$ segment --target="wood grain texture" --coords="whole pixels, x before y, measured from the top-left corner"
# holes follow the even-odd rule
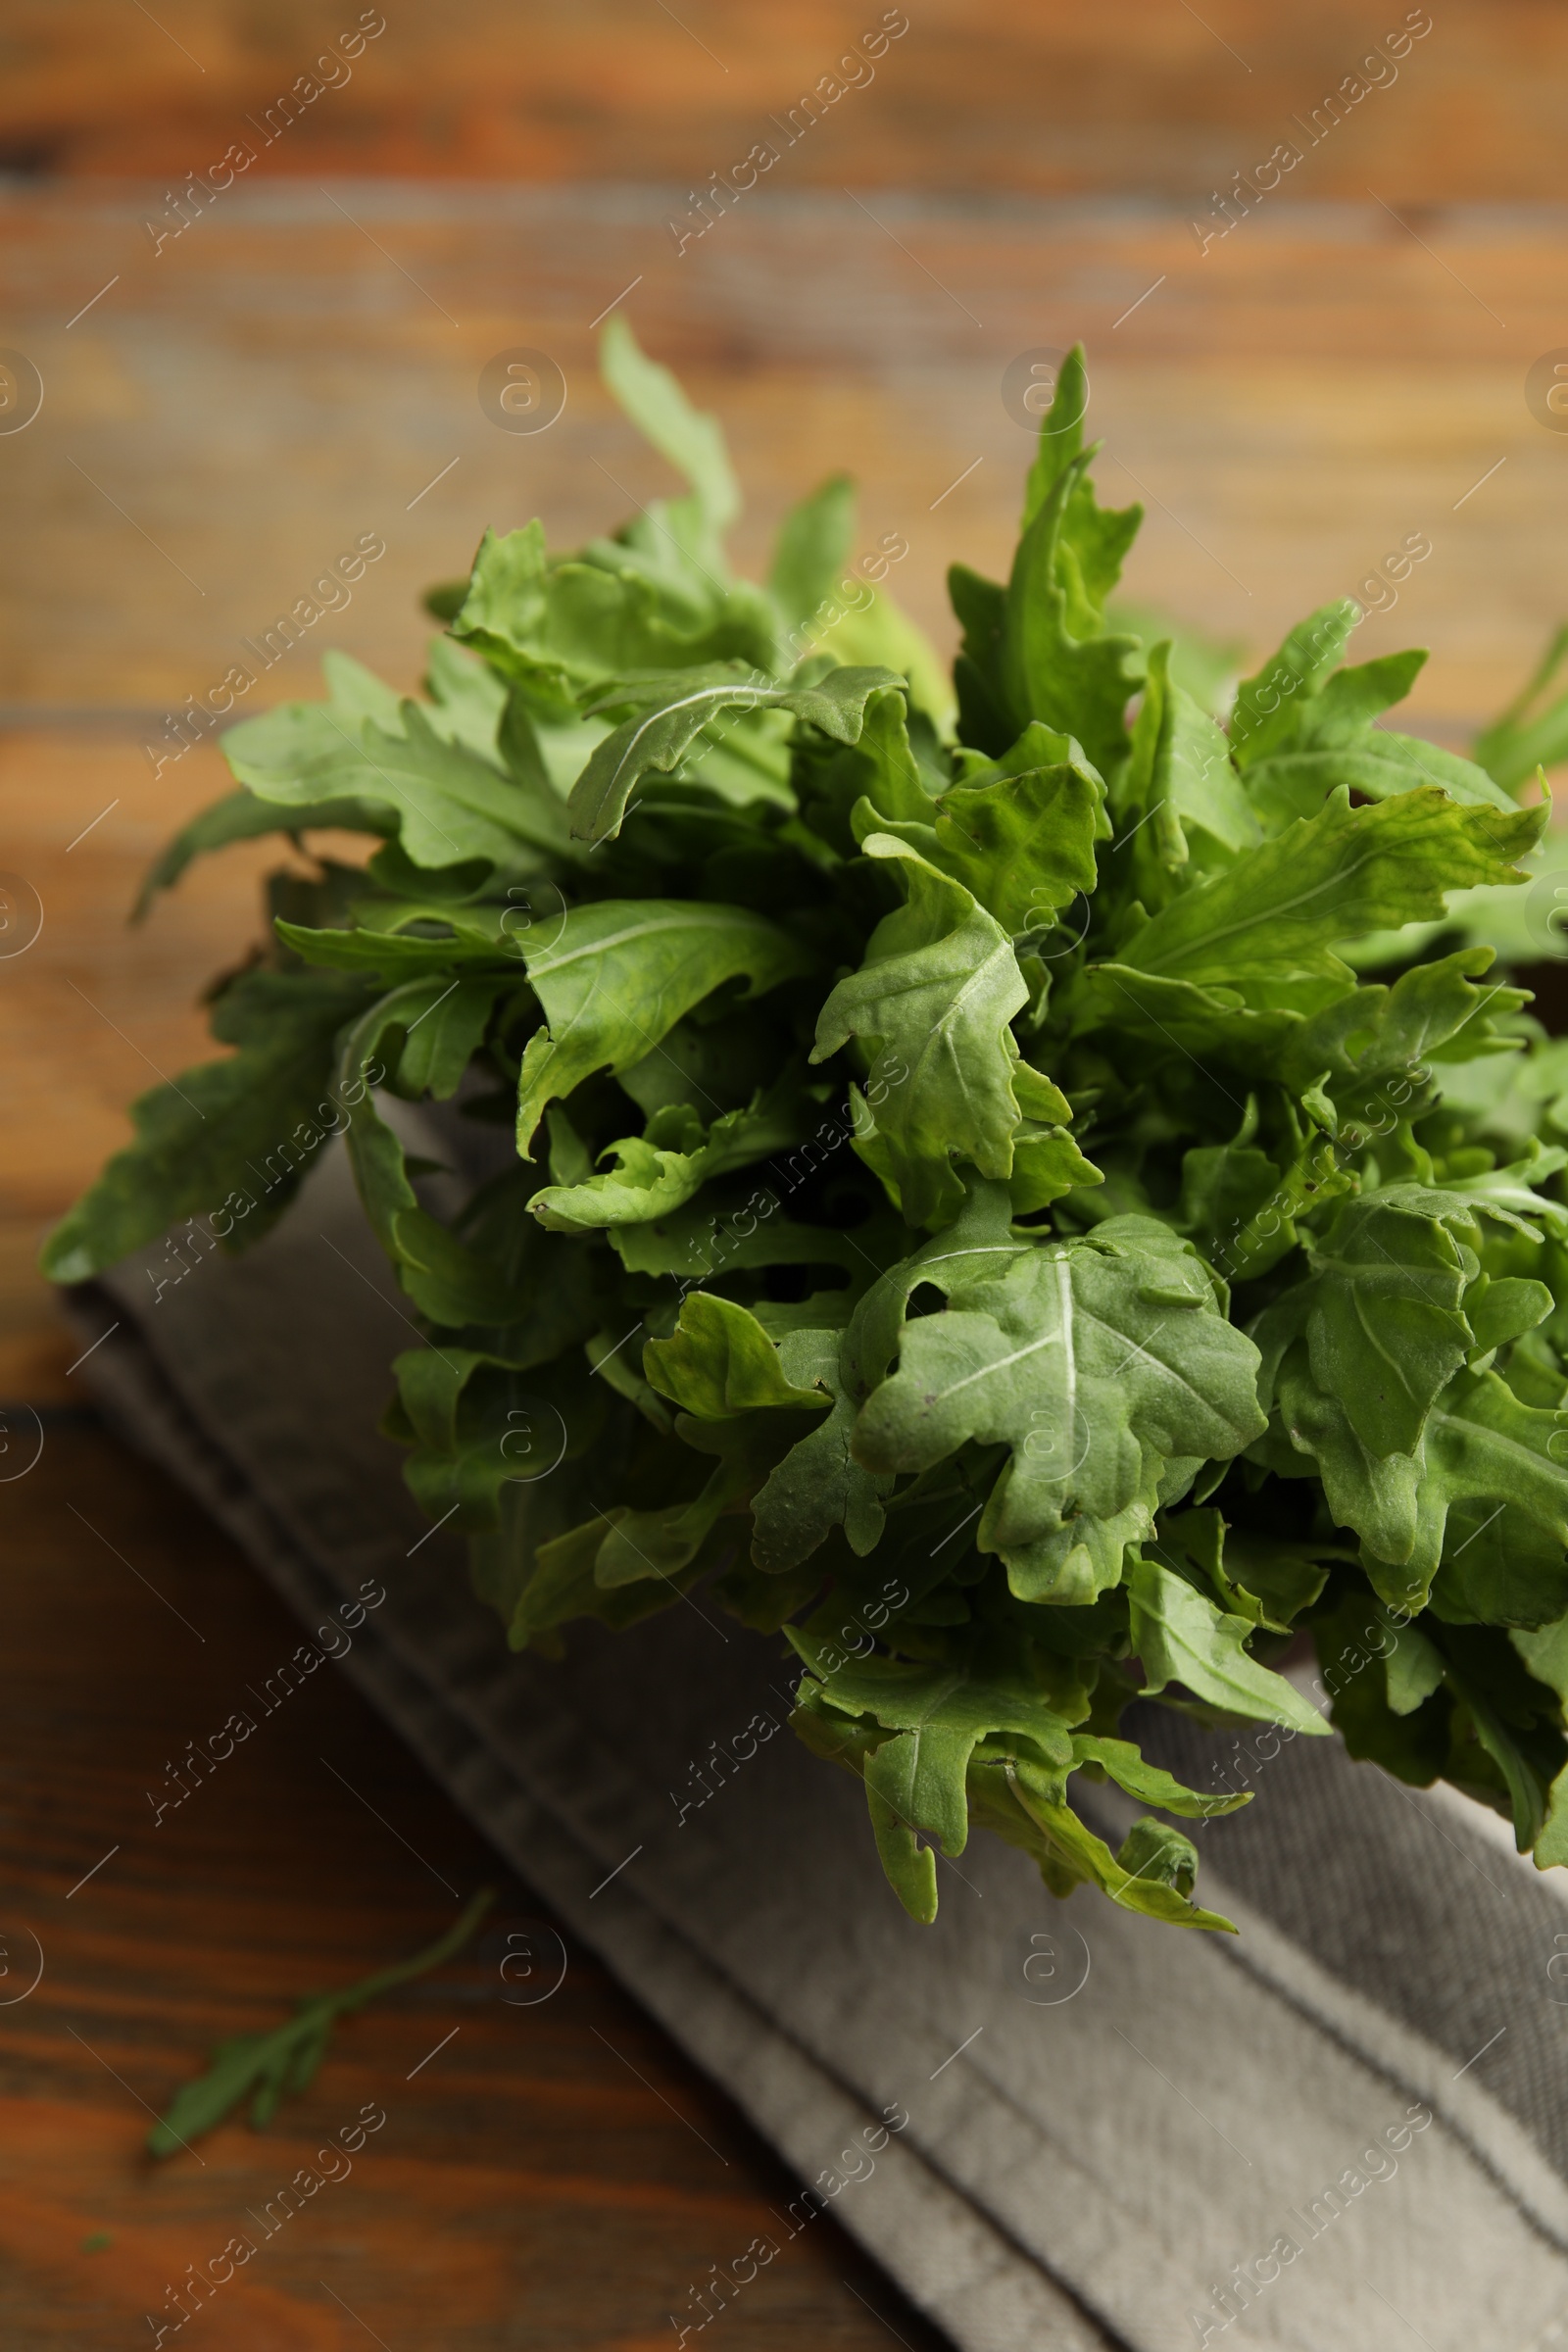
[[[0,583],[0,695],[15,705],[164,708],[202,693],[366,531],[384,537],[388,553],[255,689],[255,702],[313,691],[318,650],[334,642],[407,682],[418,673],[421,586],[465,567],[482,529],[541,514],[558,544],[612,526],[670,479],[598,387],[591,321],[619,294],[641,337],[722,415],[751,502],[737,556],[755,569],[786,506],[832,469],[860,477],[862,546],[897,530],[911,549],[890,583],[945,646],[954,642],[942,581],[954,556],[995,571],[1008,562],[1029,442],[1000,396],[1004,369],[1018,353],[1087,338],[1105,495],[1149,504],[1128,590],[1261,654],[1307,609],[1352,590],[1406,533],[1425,531],[1435,547],[1392,611],[1360,633],[1367,654],[1418,640],[1435,649],[1412,707],[1462,730],[1511,688],[1568,600],[1568,542],[1557,525],[1568,439],[1539,425],[1523,399],[1527,368],[1561,338],[1557,215],[1457,210],[1421,220],[1419,239],[1376,205],[1321,206],[1283,192],[1201,255],[1180,213],[1018,201],[983,208],[763,188],[677,258],[655,200],[634,190],[416,189],[367,182],[333,188],[235,188],[155,258],[143,233],[144,199],[84,190],[0,197],[0,309],[45,379],[44,409],[26,431],[0,436],[0,482],[13,557]],[[520,343],[554,355],[568,385],[560,421],[535,436],[501,432],[480,410],[475,386],[487,359]]]
[[[217,752],[205,745],[153,780],[135,733],[111,724],[74,732],[0,730],[0,836],[8,865],[26,880],[42,905],[42,928],[24,952],[0,959],[0,1017],[5,1037],[5,1119],[0,1122],[0,1397],[63,1404],[80,1392],[66,1375],[76,1354],[34,1261],[45,1230],[129,1132],[124,1108],[133,1098],[214,1051],[198,999],[206,980],[241,959],[259,929],[259,875],[279,860],[279,844],[258,844],[212,862],[194,887],[173,894],[145,928],[133,929],[127,919],[140,874],[171,830],[222,790],[226,772]]]
[[[887,13],[881,0],[800,0],[786,10],[755,0],[687,0],[677,12],[644,1],[385,0],[386,30],[353,65],[353,79],[318,98],[260,160],[265,170],[313,177],[340,172],[524,179],[668,179],[684,190],[737,162],[890,13],[910,26],[875,65],[875,79],[833,104],[793,163],[810,184],[1179,196],[1195,200],[1265,155],[1412,14],[1433,26],[1362,107],[1317,161],[1317,193],[1361,198],[1369,178],[1393,201],[1489,197],[1532,200],[1549,192],[1560,142],[1568,21],[1551,0],[1444,0],[1432,12],[1340,0],[1290,10],[1263,0],[1127,0],[1099,11],[1070,0],[918,0]],[[14,0],[5,24],[0,138],[13,165],[33,171],[180,176],[214,162],[361,17],[358,0],[167,0],[153,13],[111,0]]]
[[[544,1984],[550,1923],[339,1673],[323,1673],[267,1715],[248,1697],[294,1651],[300,1629],[229,1547],[163,1478],[99,1432],[54,1421],[34,1471],[0,1489],[7,1573],[0,1589],[0,1837],[6,1891],[0,1913],[0,2336],[17,2346],[113,2347],[152,2341],[144,2315],[177,2318],[165,2293],[242,2232],[257,2251],[177,2336],[224,2352],[351,2352],[374,2338],[394,2352],[489,2352],[535,2343],[559,2352],[650,2352],[674,2340],[667,2314],[695,2316],[688,2292],[765,2232],[781,2251],[723,2314],[730,2352],[820,2344],[829,2352],[874,2352],[896,2332],[916,2352],[938,2344],[825,2216],[789,2240],[776,2218],[799,2187],[573,1939],[561,1990],[535,2007],[513,2004],[521,1980],[500,1974],[509,1933],[533,1931]],[[162,2164],[141,2149],[148,2123],[221,2035],[282,2023],[294,1995],[346,1983],[434,1938],[471,1889],[488,1883],[501,1896],[479,1943],[433,1978],[406,1985],[344,2025],[314,2085],[260,2135],[238,2121]],[[368,2102],[387,2118],[336,2180],[284,2222],[276,2193]],[[243,1706],[257,1732],[160,1823],[146,1792],[171,1793],[166,1769]],[[19,1998],[42,1945],[43,1981]]]

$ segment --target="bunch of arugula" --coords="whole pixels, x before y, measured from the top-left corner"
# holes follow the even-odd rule
[[[1559,1186],[1568,1070],[1481,948],[1452,945],[1447,897],[1517,887],[1546,817],[1514,798],[1542,724],[1525,704],[1498,725],[1488,769],[1374,722],[1411,687],[1419,652],[1342,666],[1355,606],[1314,613],[1215,718],[1162,642],[1147,649],[1105,612],[1141,514],[1098,506],[1077,425],[1087,389],[1075,355],[1042,430],[1007,585],[955,567],[956,712],[927,647],[882,592],[839,593],[854,518],[847,483],[832,480],[787,517],[765,589],[732,577],[721,542],[739,502],[719,432],[615,320],[605,340],[609,386],[690,488],[567,559],[549,556],[539,524],[483,540],[466,585],[437,592],[427,701],[401,700],[350,660],[327,656],[328,702],[280,707],[223,737],[239,789],[184,829],[148,880],[167,888],[198,853],[270,831],[379,836],[366,867],[320,859],[271,884],[272,941],[213,995],[214,1030],[235,1052],[135,1104],[136,1136],[50,1239],[47,1270],[74,1281],[222,1202],[236,1247],[281,1210],[336,1102],[366,1210],[429,1343],[400,1356],[391,1418],[416,1497],[470,1534],[473,1577],[517,1645],[554,1650],[573,1618],[625,1626],[695,1588],[798,1653],[797,1731],[810,1748],[861,1775],[886,1875],[920,1920],[974,1819],[1030,1853],[1058,1894],[1084,1881],[1160,1920],[1224,1927],[1192,1899],[1196,1848],[1174,1825],[1247,1800],[1187,1789],[1117,1731],[1140,1692],[1211,1723],[1329,1730],[1277,1661],[1310,1628],[1346,1740],[1412,1784],[1446,1778],[1507,1812],[1539,1862],[1568,1860],[1568,1220]],[[500,1170],[444,1220],[386,1097],[514,1128]],[[1068,1800],[1075,1772],[1153,1807],[1114,1854]]]

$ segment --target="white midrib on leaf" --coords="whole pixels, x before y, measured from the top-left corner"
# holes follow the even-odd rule
[[[1331,893],[1341,896],[1368,862],[1391,854],[1379,840],[1368,840],[1350,859],[1316,884],[1281,906],[1270,907],[1262,914],[1242,914],[1229,924],[1212,927],[1187,948],[1178,948],[1174,956],[1136,967],[1153,973],[1176,970],[1185,959],[1208,954],[1228,941],[1251,931],[1276,927]],[[1335,933],[1337,937],[1348,937],[1365,926],[1359,917]],[[1130,951],[1136,955],[1137,941]],[[1406,852],[1411,845],[1400,845]]]
[[[693,906],[631,925],[619,932],[588,941],[558,954],[546,950],[528,965],[530,977],[548,978],[588,956],[600,956],[628,943],[645,940],[662,931],[705,929],[726,930],[738,927],[737,922],[760,927],[766,943],[783,938],[763,917],[753,915],[742,909],[715,908],[708,910]]]
[[[678,711],[694,708],[706,702],[755,706],[761,700],[774,694],[777,690],[760,687],[718,686],[702,689],[673,703],[667,704],[649,713],[634,731],[604,789],[607,795],[615,789],[628,761],[634,758],[646,733],[661,720]]]
[[[1070,1268],[1065,1256],[1054,1260],[1059,1329],[975,1370],[940,1393],[933,1401],[945,1401],[975,1381],[1003,1371],[1051,1346],[1062,1345],[1065,1351],[1065,1391],[1068,1414],[1067,1427],[1072,1429],[1077,1391],[1077,1374],[1073,1325],[1073,1304]]]

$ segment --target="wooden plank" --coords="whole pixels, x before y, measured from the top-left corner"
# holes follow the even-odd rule
[[[199,884],[173,895],[144,930],[126,922],[137,883],[158,847],[187,814],[221,791],[225,773],[217,751],[203,746],[153,781],[134,732],[98,726],[68,737],[49,732],[0,731],[0,833],[9,864],[35,896],[43,926],[23,953],[0,959],[0,1001],[5,1024],[7,1119],[0,1125],[0,1397],[65,1403],[74,1395],[66,1371],[77,1352],[59,1320],[52,1292],[34,1267],[43,1233],[128,1132],[124,1107],[133,1098],[214,1051],[197,999],[208,978],[238,961],[259,930],[258,876],[278,858],[278,844],[249,846],[211,863]],[[27,920],[25,900],[13,884],[11,895]]]
[[[373,2336],[395,2351],[497,2352],[525,2341],[570,2352],[650,2352],[672,2341],[668,2313],[696,2321],[689,2292],[765,2232],[781,2250],[724,2312],[725,2343],[746,2352],[807,2342],[837,2352],[874,2352],[894,2330],[916,2352],[938,2342],[825,2216],[789,2240],[776,2218],[800,2187],[571,1937],[561,1990],[537,2006],[513,2005],[518,1979],[500,1975],[509,1933],[533,1933],[543,1974],[552,1925],[340,1674],[324,1670],[267,1714],[252,1697],[299,1643],[300,1628],[180,1494],[101,1433],[52,1422],[36,1468],[4,1494],[7,1572],[0,1606],[3,1903],[0,1913],[0,2328],[8,2342],[41,2346],[151,2342],[144,2315],[178,2319],[166,2295],[241,2232],[257,2250],[200,2312],[201,2338],[235,2352],[351,2352]],[[238,2121],[164,2164],[141,2151],[147,2125],[220,2036],[283,2023],[294,1995],[350,1982],[440,1935],[469,1891],[487,1883],[501,1889],[491,1925],[466,1957],[345,2023],[314,2085],[260,2135]],[[368,2105],[387,2118],[337,2178],[284,2223],[277,2192]],[[258,1727],[175,1810],[154,1819],[190,1741],[206,1745],[236,1708]],[[41,1945],[42,1983],[18,1999]]]
[[[338,643],[407,683],[418,672],[421,585],[464,567],[482,528],[541,514],[559,544],[612,526],[669,479],[597,386],[591,322],[619,293],[641,335],[723,415],[752,502],[737,557],[755,569],[786,505],[834,467],[862,479],[861,546],[896,531],[911,549],[891,584],[945,646],[953,643],[942,579],[955,555],[995,570],[1007,563],[1028,441],[1000,396],[1004,369],[1019,352],[1088,338],[1106,494],[1147,498],[1151,515],[1128,576],[1130,591],[1261,652],[1311,606],[1353,589],[1407,533],[1429,534],[1435,552],[1359,640],[1369,654],[1419,638],[1437,651],[1413,707],[1459,729],[1496,705],[1568,601],[1568,549],[1554,519],[1563,439],[1537,423],[1522,396],[1528,365],[1558,342],[1554,217],[1490,211],[1422,219],[1419,241],[1376,206],[1328,208],[1280,197],[1201,255],[1182,214],[1028,204],[979,211],[762,190],[677,258],[657,208],[637,192],[359,186],[233,191],[156,259],[143,238],[143,202],[82,190],[1,199],[0,304],[48,387],[35,423],[0,441],[12,558],[0,590],[0,693],[14,704],[164,707],[209,691],[364,532],[382,536],[387,551],[282,662],[259,674],[255,700],[310,691],[318,649]],[[496,430],[475,396],[486,360],[521,342],[554,354],[568,383],[565,413],[533,437]],[[74,328],[72,313],[119,277]]]
[[[683,193],[779,133],[769,127],[859,48],[857,83],[799,142],[789,165],[808,184],[974,190],[1095,191],[1195,197],[1264,158],[1412,14],[1433,27],[1407,54],[1371,67],[1381,85],[1348,113],[1312,161],[1316,194],[1360,198],[1369,179],[1393,201],[1487,197],[1531,201],[1553,184],[1568,24],[1550,0],[1449,0],[1432,12],[1329,0],[1309,10],[1282,10],[1261,0],[1205,0],[1201,10],[1144,0],[1097,11],[1070,0],[995,0],[983,9],[931,0],[885,13],[881,0],[801,0],[786,10],[748,0],[687,0],[677,13],[637,0],[582,0],[570,10],[496,0],[433,0],[381,10],[387,28],[268,150],[251,127],[362,15],[357,0],[296,0],[260,10],[235,0],[169,0],[152,13],[113,0],[17,0],[8,15],[0,139],[13,164],[35,171],[179,177],[218,161],[234,138],[256,139],[260,168],[316,178],[340,172],[527,179],[665,179]],[[859,44],[888,13],[910,27],[877,62]]]

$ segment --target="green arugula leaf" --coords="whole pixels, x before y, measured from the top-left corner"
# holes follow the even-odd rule
[[[788,626],[801,629],[811,621],[829,595],[852,548],[857,498],[852,480],[846,474],[834,474],[785,515],[775,542],[767,585]]]
[[[603,696],[599,708],[616,707],[632,699],[643,707],[597,746],[572,790],[569,811],[573,837],[596,843],[615,836],[638,784],[653,770],[668,772],[679,766],[705,728],[729,710],[785,711],[817,727],[838,742],[856,743],[869,695],[900,681],[885,669],[831,669],[815,683],[774,688],[763,679],[733,664],[726,672],[616,681]]]
[[[672,372],[644,355],[626,319],[616,313],[606,327],[602,347],[602,370],[607,387],[641,432],[690,484],[692,510],[701,519],[707,544],[715,544],[740,512],[740,493],[729,461],[722,431],[715,417],[693,408]]]
[[[719,1296],[699,1293],[684,1298],[676,1331],[669,1340],[651,1340],[643,1352],[645,1369],[653,1387],[698,1420],[720,1421],[752,1409],[781,1407],[820,1410],[830,1399],[817,1387],[798,1387],[785,1376],[779,1351],[752,1313]]]
[[[785,1335],[778,1344],[782,1378],[802,1393],[825,1392],[832,1401],[832,1410],[774,1466],[755,1499],[752,1557],[758,1567],[775,1575],[801,1566],[840,1525],[853,1551],[863,1557],[879,1544],[885,1524],[884,1500],[895,1483],[892,1475],[867,1471],[851,1449],[860,1401],[859,1367],[852,1340],[840,1331],[808,1328]]]
[[[1029,1250],[1000,1274],[982,1257],[973,1271],[928,1259],[920,1276],[948,1292],[950,1308],[904,1325],[898,1373],[874,1390],[855,1436],[857,1456],[873,1471],[923,1471],[969,1442],[1006,1445],[1010,1455],[984,1510],[977,1539],[982,1549],[999,1551],[1020,1597],[1084,1602],[1120,1578],[1124,1549],[1151,1534],[1163,1482],[1238,1453],[1264,1426],[1255,1396],[1256,1352],[1223,1317],[1211,1278],[1189,1248],[1152,1219],[1109,1218],[1083,1241]]]
[[[550,791],[505,774],[471,751],[437,734],[421,707],[410,700],[401,706],[402,731],[394,734],[367,719],[353,732],[326,705],[294,704],[241,723],[223,737],[223,749],[236,778],[263,801],[294,809],[348,796],[379,813],[386,831],[396,831],[414,864],[434,869],[480,858],[503,869],[527,863],[530,850],[564,854],[568,846],[565,809]]]
[[[1131,849],[1130,864],[1139,903],[1155,912],[1182,884],[1193,856],[1188,834],[1198,836],[1200,868],[1208,868],[1259,844],[1258,818],[1231,764],[1229,745],[1222,730],[1168,674],[1172,646],[1167,642],[1152,648],[1130,760],[1119,794],[1118,830]]]
[[[778,926],[743,908],[651,899],[599,902],[517,929],[514,935],[548,1025],[528,1040],[518,1079],[517,1149],[526,1155],[547,1102],[568,1095],[590,1073],[605,1067],[616,1074],[631,1069],[655,1050],[681,1017],[726,983],[745,978],[750,998],[811,969],[812,954]]]
[[[158,894],[173,886],[196,858],[236,843],[281,832],[297,836],[309,830],[340,829],[387,836],[394,830],[394,819],[384,807],[367,799],[347,796],[293,808],[284,815],[275,805],[242,789],[210,806],[175,834],[146,873],[132,911],[133,921],[143,920]]]
[[[1072,1759],[1069,1727],[1022,1678],[969,1667],[921,1665],[881,1658],[831,1666],[827,1645],[791,1627],[786,1636],[811,1673],[796,1691],[798,1708],[860,1718],[896,1735],[865,1752],[862,1767],[879,1849],[895,1889],[917,1920],[934,1918],[937,1905],[934,1859],[915,1845],[916,1832],[929,1836],[950,1858],[962,1853],[968,1838],[965,1781],[970,1760],[982,1740],[1017,1749],[1062,1774]]]
[[[1020,541],[1007,590],[997,668],[1004,700],[1015,735],[1033,718],[1077,739],[1102,775],[1111,777],[1128,758],[1125,707],[1143,679],[1138,639],[1104,631],[1103,601],[1119,571],[1120,554],[1137,529],[1141,509],[1106,515],[1095,506],[1087,481],[1088,455],[1075,457],[1063,467]]]
[[[253,2092],[251,2119],[254,2130],[266,2129],[285,2095],[298,2095],[310,2086],[326,2052],[335,2024],[381,1994],[453,1959],[471,1938],[495,1899],[494,1890],[484,1889],[469,1902],[455,1925],[433,1943],[410,1959],[381,1970],[343,1990],[307,1996],[297,2004],[296,2018],[278,2029],[233,2036],[215,2047],[210,2072],[184,2086],[147,2135],[146,2144],[152,2155],[167,2158],[216,2128]]]
[[[1524,874],[1512,861],[1532,849],[1544,829],[1545,810],[1514,810],[1504,817],[1489,808],[1460,807],[1438,790],[1424,787],[1373,806],[1351,808],[1348,791],[1338,790],[1316,817],[1302,820],[1237,859],[1225,872],[1182,894],[1132,936],[1120,958],[1139,971],[1232,988],[1248,982],[1351,976],[1333,947],[1362,932],[1442,916],[1446,892],[1465,884],[1523,882]]]
[[[130,1106],[136,1140],[111,1159],[99,1179],[52,1232],[43,1250],[42,1268],[56,1282],[82,1281],[159,1237],[175,1219],[205,1214],[220,1237],[238,1248],[261,1237],[288,1204],[323,1137],[345,1126],[345,1107],[331,1096],[336,1037],[368,1002],[366,982],[318,974],[256,971],[240,975],[214,1001],[213,1027],[219,1042],[238,1049],[230,1057],[200,1066],[142,1096]],[[367,1115],[359,1096],[348,1096],[350,1128]]]
[[[812,1060],[820,1061],[858,1038],[871,1055],[871,1079],[888,1090],[876,1112],[877,1133],[885,1144],[906,1221],[917,1226],[950,1211],[957,1189],[951,1163],[961,1154],[986,1176],[1006,1177],[1012,1166],[1012,1138],[1020,1113],[1011,1079],[1016,1056],[1006,1025],[1028,999],[1008,936],[961,885],[940,872],[890,834],[872,834],[863,845],[866,857],[886,860],[905,886],[906,906],[883,919],[871,936],[860,972],[838,983],[821,1010]]]
[[[1187,1580],[1156,1561],[1140,1560],[1129,1577],[1133,1645],[1146,1667],[1145,1695],[1161,1691],[1176,1680],[1200,1699],[1247,1719],[1272,1722],[1310,1735],[1326,1735],[1330,1728],[1288,1680],[1251,1658],[1244,1644],[1256,1629],[1249,1619],[1222,1612]]]
[[[793,1145],[799,1128],[799,1077],[786,1073],[765,1096],[759,1095],[748,1107],[719,1115],[708,1129],[689,1104],[671,1104],[653,1113],[642,1135],[608,1145],[601,1156],[614,1159],[614,1171],[542,1188],[530,1203],[532,1212],[550,1231],[580,1232],[666,1219],[693,1199],[706,1183]]]
[[[1012,936],[1050,927],[1056,912],[1096,884],[1095,842],[1108,837],[1103,783],[1075,743],[1033,721],[1004,757],[945,793],[934,808],[930,859],[957,880]]]

